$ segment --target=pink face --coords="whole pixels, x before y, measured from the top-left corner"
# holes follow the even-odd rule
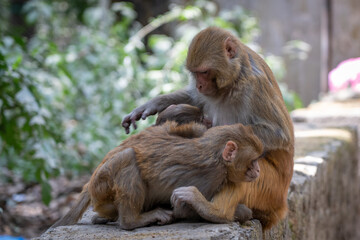
[[[258,162],[258,160],[253,160],[247,170],[245,176],[245,181],[247,182],[251,182],[255,180],[255,179],[259,177],[260,173],[260,168]]]
[[[212,96],[216,94],[216,83],[214,75],[211,70],[207,69],[196,69],[198,70],[192,72],[193,75],[196,80],[196,87],[198,91],[202,94],[206,96]]]

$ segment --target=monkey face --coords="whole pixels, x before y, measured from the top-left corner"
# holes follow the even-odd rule
[[[200,93],[206,96],[215,96],[217,93],[217,89],[216,78],[213,70],[209,69],[201,70],[203,69],[197,69],[191,73],[196,81],[196,87],[199,92]]]
[[[252,182],[253,181],[257,178],[259,177],[260,173],[260,169],[257,158],[256,160],[251,161],[250,166],[249,164],[247,171],[246,169],[244,181],[248,182]]]
[[[252,182],[256,180],[259,177],[260,173],[260,168],[258,162],[258,160],[246,161],[245,163],[244,159],[239,159],[237,160],[242,162],[241,163],[236,165],[240,165],[238,166],[233,166],[229,168],[228,169],[228,179],[232,182],[236,183],[245,182]]]

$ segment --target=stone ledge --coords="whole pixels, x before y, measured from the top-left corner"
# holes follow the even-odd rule
[[[290,187],[288,199],[289,205],[289,214],[287,219],[291,232],[291,236],[297,239],[349,239],[352,233],[352,229],[356,229],[354,218],[355,214],[349,214],[352,208],[357,205],[355,188],[358,186],[358,182],[353,180],[358,178],[357,142],[356,129],[352,128],[344,129],[329,128],[317,129],[305,129],[299,130],[298,126],[296,133],[296,138],[294,176]],[[340,227],[344,221],[349,227]]]
[[[236,223],[226,224],[214,224],[202,222],[192,223],[178,223],[162,226],[154,226],[136,229],[132,231],[127,231],[119,229],[117,226],[109,224],[108,225],[104,225],[78,224],[74,226],[62,226],[48,232],[38,239],[57,239],[61,240],[82,239],[122,239],[126,240],[145,239],[225,239],[262,239],[261,224],[256,220],[247,222],[247,225],[240,225]]]
[[[305,122],[312,125],[331,126],[343,126],[360,125],[360,99],[352,99],[347,101],[337,102],[325,101],[313,104],[312,104],[307,108],[294,110],[291,114],[293,121],[298,123]]]

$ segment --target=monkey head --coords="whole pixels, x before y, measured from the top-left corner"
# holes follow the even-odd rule
[[[196,82],[196,88],[203,95],[211,97],[216,97],[225,92],[224,89],[231,89],[235,83],[233,79],[238,79],[240,68],[239,54],[240,52],[240,45],[236,37],[229,32],[219,28],[211,27],[202,31],[196,35],[190,44],[186,61],[186,66],[192,75]]]
[[[263,157],[264,153],[264,149],[263,145],[261,141],[253,132],[251,126],[246,126],[239,124],[235,136],[233,133],[234,138],[227,141],[224,148],[222,152],[222,157],[227,165],[228,173],[229,180],[233,182],[250,182],[255,180],[260,174],[260,169],[258,161]]]
[[[230,140],[226,144],[224,149],[222,153],[222,157],[228,167],[228,177],[231,182],[251,182],[255,180],[260,174],[260,168],[258,163],[259,155],[262,153],[255,152],[247,146],[245,147],[241,147],[235,142]]]

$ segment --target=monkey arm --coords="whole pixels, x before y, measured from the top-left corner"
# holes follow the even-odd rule
[[[175,189],[173,193],[171,198],[171,202],[174,208],[174,213],[182,211],[178,209],[181,208],[183,203],[189,204],[202,218],[211,222],[218,223],[225,223],[230,222],[234,220],[234,216],[239,200],[234,192],[234,186],[230,185],[225,187],[214,197],[218,199],[215,203],[213,202],[209,202],[200,192],[196,187],[192,186],[186,187],[182,187]],[[236,215],[242,215],[240,212]],[[221,202],[221,205],[216,203]],[[231,194],[228,193],[231,192]],[[241,211],[241,209],[238,210]]]
[[[265,91],[258,91],[258,94],[265,95],[269,95],[269,99],[261,104],[261,105],[257,102],[260,95],[252,99],[251,105],[254,107],[248,112],[249,119],[248,122],[252,127],[253,132],[258,138],[262,140],[264,147],[264,151],[269,152],[267,151],[278,150],[293,151],[294,139],[293,125],[289,115],[281,97],[276,95],[270,95]],[[261,89],[259,86],[255,89]],[[267,87],[269,88],[272,86],[268,85]]]
[[[289,131],[293,131],[289,129],[285,126],[286,127],[281,127],[278,123],[270,124],[264,121],[264,122],[257,123],[255,124],[251,124],[254,134],[259,137],[262,141],[264,145],[264,152],[266,152],[274,150],[281,150],[292,151],[293,147],[293,136],[291,132]]]
[[[172,93],[158,96],[152,99],[146,103],[134,109],[132,112],[125,116],[122,122],[122,125],[125,129],[126,133],[129,133],[129,129],[132,124],[136,130],[136,121],[140,120],[140,118],[145,119],[149,116],[157,113],[162,111],[169,106],[173,104],[177,104],[184,103],[192,105],[195,105],[196,102],[193,98],[194,95],[191,89],[182,89]]]
[[[244,83],[244,88],[248,91],[242,91],[243,99],[251,99],[247,106],[251,106],[248,110],[247,114],[249,117],[248,122],[252,127],[254,132],[263,142],[266,151],[281,150],[292,151],[294,140],[293,126],[287,109],[284,103],[282,95],[277,83],[271,70],[261,57],[246,46],[242,46],[248,53],[245,57],[250,66],[245,64],[242,68],[242,77],[249,82]]]

